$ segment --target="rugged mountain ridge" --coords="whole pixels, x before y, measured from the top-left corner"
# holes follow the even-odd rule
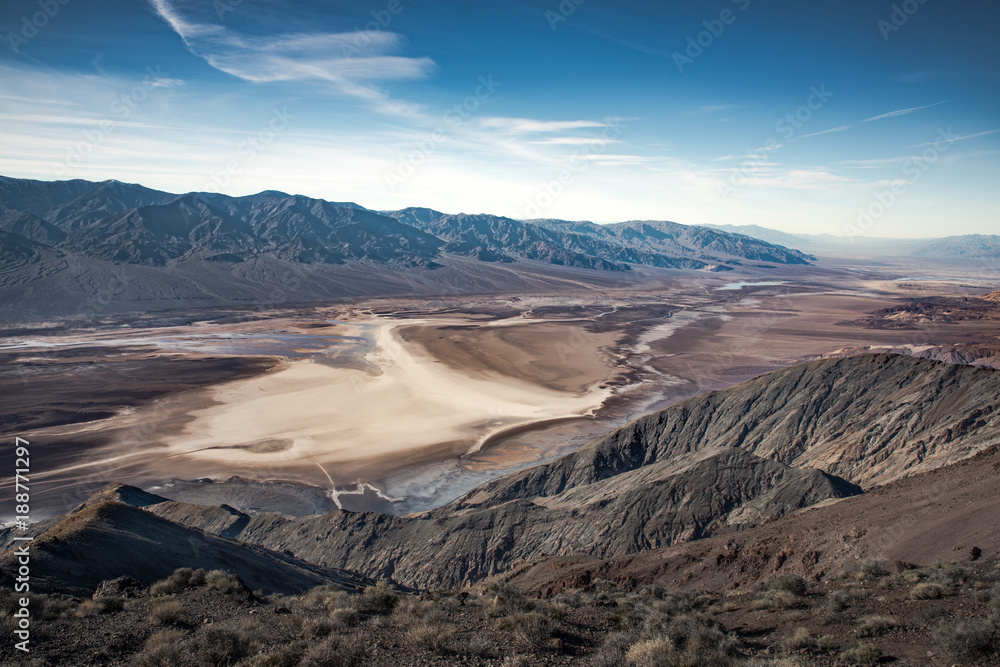
[[[109,493],[100,492],[95,498],[51,525],[30,542],[31,586],[35,592],[56,592],[89,597],[101,581],[127,576],[145,585],[167,577],[178,567],[224,569],[238,575],[251,589],[272,592],[292,593],[328,583],[356,590],[371,582],[356,574],[317,566],[258,546],[248,545],[169,521],[129,504],[108,499]],[[4,586],[12,587],[11,573],[17,571],[18,555],[12,548],[0,556]],[[133,502],[142,502],[142,493],[128,492],[123,495]]]
[[[926,259],[949,260],[959,259],[990,260],[1000,259],[1000,235],[969,234],[939,238],[884,238],[861,235],[836,236],[831,234],[806,234],[785,232],[757,225],[705,224],[710,228],[730,233],[743,235],[773,244],[796,248],[815,255],[873,256],[918,257]]]
[[[0,293],[8,319],[23,319],[27,310],[40,317],[83,309],[103,311],[230,303],[283,303],[347,297],[524,290],[539,282],[552,285],[568,278],[600,284],[613,275],[652,269],[729,270],[746,262],[809,264],[811,256],[745,237],[673,223],[629,223],[610,228],[586,224],[545,225],[490,215],[448,215],[424,208],[380,213],[352,203],[338,203],[270,190],[241,198],[214,193],[171,194],[117,181],[95,183],[79,180],[52,183],[0,177]],[[33,295],[47,294],[44,303]]]
[[[863,355],[858,357],[817,361],[764,375],[729,389],[696,397],[635,421],[558,460],[501,478],[480,488],[450,506],[407,517],[340,511],[294,520],[274,515],[249,515],[230,507],[207,507],[160,499],[127,487],[112,488],[102,499],[139,505],[166,520],[281,552],[324,567],[358,571],[370,577],[390,577],[408,586],[451,586],[506,571],[520,561],[575,554],[598,559],[626,558],[653,549],[747,529],[825,502],[861,495],[860,485],[871,488],[965,459],[1000,442],[1000,375],[993,370],[956,366],[898,355]]]

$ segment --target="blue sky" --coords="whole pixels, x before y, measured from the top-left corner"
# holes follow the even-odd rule
[[[384,209],[423,205],[445,211],[592,220],[665,219],[686,223],[757,224],[794,232],[881,236],[936,236],[1000,231],[1000,42],[1000,5],[992,0],[847,1],[833,3],[751,0],[699,2],[609,2],[605,0],[386,0],[295,2],[268,0],[7,0],[0,9],[0,174],[37,179],[114,178],[175,192],[207,190],[239,195],[274,189]]]

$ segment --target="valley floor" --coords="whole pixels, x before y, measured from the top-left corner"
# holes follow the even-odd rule
[[[983,295],[995,286],[969,278],[906,280],[905,268],[866,268],[785,268],[761,277],[677,276],[658,290],[599,290],[553,295],[375,301],[351,306],[165,313],[115,319],[87,329],[65,329],[56,322],[6,331],[0,343],[0,383],[7,388],[0,401],[7,430],[40,445],[35,450],[35,507],[39,518],[68,510],[111,480],[157,489],[196,503],[226,503],[249,512],[274,511],[301,517],[339,507],[401,514],[439,506],[502,474],[555,458],[637,416],[709,390],[722,389],[759,374],[815,358],[881,350],[974,363],[996,363],[997,317],[955,318],[951,312],[873,327],[866,316],[927,295]]]

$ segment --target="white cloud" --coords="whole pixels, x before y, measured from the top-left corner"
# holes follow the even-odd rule
[[[846,125],[842,126],[829,129],[808,134],[801,135],[797,138],[801,139],[818,136],[830,133],[840,132],[849,129],[850,125]]]
[[[868,122],[878,120],[905,115],[921,110],[937,106],[944,103],[943,101],[934,104],[916,107],[897,110],[889,112],[876,116],[865,119],[864,122]]]
[[[945,143],[952,143],[994,134],[1000,132],[1000,129],[991,130],[947,139]],[[933,142],[929,142],[916,145],[911,148],[920,148],[935,145],[941,143],[938,141]]]
[[[181,38],[190,52],[206,60],[212,67],[241,79],[256,83],[287,81],[314,81],[332,84],[339,92],[359,99],[381,112],[396,115],[413,115],[419,112],[419,106],[394,100],[385,92],[371,85],[375,81],[409,80],[424,78],[433,70],[434,64],[430,57],[412,58],[390,54],[400,48],[403,39],[397,34],[386,31],[371,31],[363,33],[300,33],[250,37],[237,34],[224,26],[200,23],[187,19],[167,0],[150,0],[155,11]]]
[[[524,118],[496,117],[490,117],[481,119],[480,123],[483,127],[513,133],[557,132],[569,130],[604,127],[609,125],[604,122],[587,120],[565,121],[547,121]]]

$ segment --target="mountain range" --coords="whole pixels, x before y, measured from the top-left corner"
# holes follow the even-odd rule
[[[743,265],[809,264],[813,256],[738,234],[662,221],[626,222],[608,225],[550,220],[524,221],[492,215],[450,214],[419,208],[379,212],[351,203],[339,203],[273,191],[238,198],[216,193],[171,194],[117,181],[91,182],[83,180],[47,182],[0,177],[0,289],[6,319],[68,312],[150,310],[160,307],[238,303],[312,302],[331,298],[531,288],[532,284],[552,285],[581,275],[594,282],[609,281],[637,269],[724,271]]]
[[[774,244],[797,248],[818,255],[868,256],[872,255],[934,259],[953,259],[993,260],[1000,259],[1000,235],[975,234],[937,238],[908,239],[876,237],[864,235],[838,236],[827,234],[813,234],[791,233],[756,225],[727,225],[708,224],[704,226],[723,231],[744,235]]]

